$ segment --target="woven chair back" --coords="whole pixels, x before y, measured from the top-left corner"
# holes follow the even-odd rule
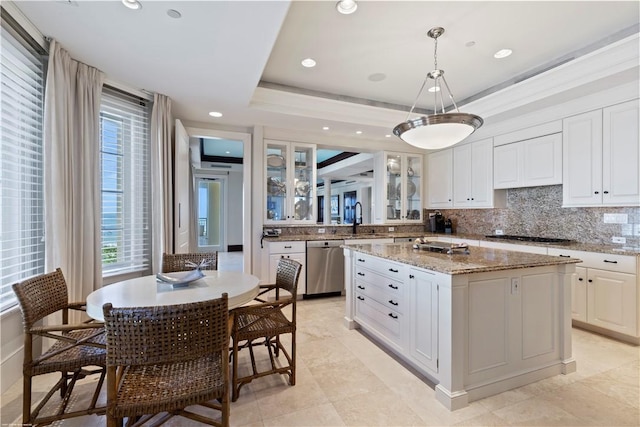
[[[103,306],[107,345],[107,366],[141,365],[184,362],[219,353],[228,349],[229,340],[228,321],[228,297],[226,293],[220,298],[201,302],[151,307],[114,308],[109,302]]]
[[[195,253],[169,254],[163,253],[162,266],[162,272],[164,273],[186,271],[194,270],[194,267],[187,265],[188,263],[200,264],[203,260],[208,264],[200,270],[217,270],[217,252],[213,252],[211,253]]]
[[[297,289],[298,281],[302,266],[300,263],[292,259],[286,258],[282,258],[278,261],[276,275],[276,285],[288,291],[295,298],[297,294]]]
[[[34,323],[53,313],[66,308],[68,304],[68,291],[65,279],[60,268],[57,268],[54,272],[43,274],[23,281],[12,286],[19,302],[23,318],[23,326],[25,331],[29,331]]]

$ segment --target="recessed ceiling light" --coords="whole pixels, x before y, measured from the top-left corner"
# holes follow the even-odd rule
[[[316,66],[316,61],[311,58],[305,58],[307,59],[303,59],[301,62],[302,65],[307,68],[311,68]]]
[[[501,49],[494,54],[494,58],[499,59],[505,58],[511,55],[512,54],[512,50],[510,49]]]
[[[141,8],[141,4],[139,1],[135,0],[122,0],[122,3],[128,8],[136,10]]]
[[[433,86],[428,89],[428,92],[432,92],[432,93],[441,91],[439,86]]]
[[[363,133],[363,132],[359,130],[355,132],[357,135],[358,133],[358,135]]]
[[[219,112],[213,111],[211,112],[209,112],[209,114],[210,116],[218,118],[223,116],[223,114]]]
[[[181,18],[181,13],[178,11],[174,9],[170,9],[168,10],[167,11],[167,15],[172,18],[177,19]]]
[[[327,130],[331,129],[327,126],[322,127],[323,130]]]
[[[377,82],[385,80],[387,76],[385,74],[381,73],[375,73],[370,75],[369,74],[368,78],[370,81]]]
[[[392,136],[390,134],[386,134],[385,136],[386,138],[390,138]]]
[[[350,14],[356,11],[356,10],[358,6],[355,0],[342,0],[337,2],[336,7],[337,11],[342,14]]]
[[[230,154],[230,151],[225,151],[225,154]]]

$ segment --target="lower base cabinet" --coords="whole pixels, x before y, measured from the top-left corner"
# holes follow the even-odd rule
[[[409,279],[408,296],[410,316],[409,331],[409,353],[416,363],[427,369],[436,373],[438,372],[438,292],[439,288],[437,283],[435,274],[412,268],[409,273]]]
[[[587,274],[587,322],[600,327],[625,334],[634,336],[638,335],[637,327],[636,298],[636,275],[589,268]]]
[[[293,242],[269,242],[269,256],[268,260],[269,264],[269,276],[268,283],[275,283],[278,263],[281,258],[287,258],[292,259],[300,263],[302,266],[298,282],[297,295],[299,296],[306,293],[306,270],[305,266],[306,262],[306,243],[303,241],[297,241]]]

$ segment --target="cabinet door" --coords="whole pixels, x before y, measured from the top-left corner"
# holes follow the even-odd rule
[[[493,141],[492,138],[475,142],[471,144],[471,198],[472,206],[479,207],[493,207]]]
[[[421,270],[410,269],[409,301],[410,307],[410,323],[409,327],[410,333],[409,348],[411,357],[422,366],[434,372],[438,372],[438,286],[435,279],[435,275]]]
[[[472,188],[472,144],[467,144],[453,147],[453,203],[454,207],[467,207],[473,205]]]
[[[403,172],[406,168],[402,154],[390,153],[385,153],[385,160],[386,170],[385,179],[386,188],[384,198],[386,207],[385,216],[386,222],[401,222],[403,214],[402,199],[404,193],[403,176]]]
[[[289,147],[287,143],[280,143],[270,142],[266,144],[265,155],[265,183],[266,189],[265,223],[287,223],[291,218],[291,208],[288,202],[287,196],[290,190],[288,187],[288,171]]]
[[[563,120],[563,206],[593,206],[602,204],[602,110],[594,111],[571,117]]]
[[[519,143],[511,143],[494,148],[494,166],[493,189],[504,189],[520,187],[522,178],[521,176],[521,168],[519,163],[522,159],[521,150],[523,146]]]
[[[281,258],[289,258],[299,262],[302,266],[299,278],[297,291],[297,295],[303,295],[306,291],[306,270],[305,266],[306,258],[306,253],[292,253],[290,254],[270,254],[269,259],[269,283],[273,284],[276,280],[277,268],[278,263]]]
[[[602,187],[603,193],[602,200],[604,204],[616,206],[625,205],[640,205],[640,165],[639,120],[640,114],[638,100],[628,102],[603,109],[603,182]]]
[[[637,335],[636,305],[637,301],[636,297],[637,287],[635,275],[588,268],[587,276],[587,321],[592,324],[633,336]]]
[[[315,194],[316,172],[316,157],[315,146],[307,144],[292,144],[292,160],[289,166],[291,171],[291,177],[290,182],[292,183],[291,194],[291,198],[293,205],[292,216],[295,223],[316,223],[315,218]]]
[[[573,319],[585,322],[587,321],[587,269],[583,267],[576,267],[576,274],[572,283],[572,317]]]
[[[403,199],[405,205],[404,209],[406,222],[422,222],[422,196],[423,188],[422,184],[423,174],[423,155],[406,155],[406,162],[407,166],[406,173],[406,189]]]
[[[562,184],[562,133],[557,133],[527,140],[522,142],[523,148],[522,152],[523,178],[523,184],[526,186],[536,186]]]
[[[453,207],[452,199],[453,183],[452,179],[453,175],[453,149],[444,150],[429,154],[428,159],[428,207],[433,208]]]

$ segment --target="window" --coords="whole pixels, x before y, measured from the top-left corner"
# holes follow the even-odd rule
[[[104,276],[149,268],[151,255],[150,192],[150,101],[104,86],[102,95],[100,117],[100,130],[102,181],[102,263]]]
[[[10,285],[24,279],[44,273],[43,158],[43,144],[45,51],[23,34],[18,25],[11,21],[10,16],[2,9],[0,77],[1,88],[0,141],[0,298],[0,312],[18,304]]]

